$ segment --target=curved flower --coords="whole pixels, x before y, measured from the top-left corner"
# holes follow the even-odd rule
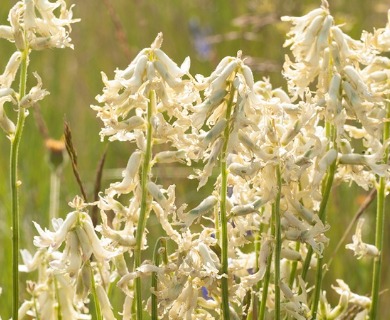
[[[159,135],[158,130],[165,130],[158,138],[165,139],[178,135],[183,135],[189,124],[182,113],[184,108],[198,99],[198,94],[191,81],[181,79],[188,73],[189,65],[189,58],[186,59],[181,67],[171,60],[160,48],[162,41],[162,34],[160,32],[150,48],[142,49],[125,70],[116,70],[114,79],[110,80],[103,72],[102,76],[105,87],[102,94],[96,97],[98,102],[105,105],[101,106],[90,106],[98,112],[97,116],[103,121],[105,127],[101,132],[101,137],[109,136],[111,140],[132,141],[136,140],[136,136],[132,132],[142,128],[147,122],[144,118],[149,100],[148,91],[155,90],[158,99],[154,117],[156,125],[156,134]],[[169,118],[173,117],[177,118],[174,124],[169,123],[160,115],[166,111]],[[175,141],[178,139],[170,138]]]
[[[27,44],[28,49],[39,50],[49,48],[60,48],[69,47],[73,48],[69,34],[71,30],[71,24],[80,21],[80,19],[73,19],[72,6],[68,9],[65,0],[59,0],[53,3],[46,0],[25,0],[17,2],[10,12],[9,19],[11,26],[0,26],[0,37],[4,38],[10,41],[14,41],[19,50],[23,50]]]
[[[379,254],[379,250],[373,245],[364,243],[362,240],[362,228],[364,223],[364,219],[360,218],[357,225],[355,234],[352,237],[353,242],[352,244],[348,244],[347,243],[346,248],[351,250],[354,251],[354,255],[359,259],[363,258],[364,257],[377,257]]]

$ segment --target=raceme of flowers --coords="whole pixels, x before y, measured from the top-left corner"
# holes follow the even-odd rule
[[[38,74],[34,72],[34,75],[37,80],[37,85],[32,88],[22,97],[11,87],[14,81],[23,59],[28,66],[29,59],[28,56],[32,50],[40,50],[54,48],[63,48],[68,47],[73,48],[69,34],[71,30],[71,24],[79,21],[79,19],[72,19],[72,7],[68,9],[64,0],[58,1],[52,3],[46,0],[27,0],[23,1],[18,1],[12,8],[9,13],[8,20],[11,25],[0,25],[0,39],[5,39],[15,44],[16,50],[9,59],[4,71],[0,76],[0,125],[7,135],[13,135],[15,132],[15,125],[7,116],[4,105],[10,102],[20,108],[27,109],[50,93],[42,88],[42,81]]]
[[[94,291],[103,319],[133,319],[134,306],[140,306],[156,319],[215,319],[228,318],[239,319],[265,308],[266,318],[271,320],[274,309],[290,319],[311,319],[314,311],[319,319],[336,319],[347,312],[348,305],[358,305],[361,311],[354,319],[364,319],[370,309],[371,299],[355,293],[340,279],[333,288],[340,296],[339,305],[331,306],[320,292],[320,308],[313,308],[308,289],[313,286],[302,269],[316,270],[329,241],[326,233],[329,228],[324,213],[327,201],[326,186],[352,181],[366,190],[372,188],[380,177],[389,177],[389,165],[382,160],[390,142],[383,139],[383,126],[386,115],[386,96],[389,92],[389,59],[381,53],[390,51],[390,24],[371,33],[364,32],[360,40],[352,39],[336,24],[325,0],[321,7],[301,17],[283,17],[292,27],[285,45],[290,47],[291,53],[286,59],[283,73],[288,83],[288,92],[272,86],[268,80],[256,81],[241,52],[222,59],[210,76],[191,75],[189,57],[179,67],[162,49],[163,38],[160,33],[150,47],[142,50],[124,70],[117,69],[113,79],[102,72],[104,87],[93,108],[104,125],[100,135],[129,145],[128,161],[121,180],[110,184],[96,203],[85,203],[78,197],[70,204],[73,209],[64,219],[54,219],[52,228],[46,229],[34,223],[38,233],[33,242],[37,249],[34,255],[22,249],[23,264],[19,267],[22,272],[38,271],[37,280],[26,283],[30,297],[20,307],[19,316],[55,320],[60,309],[63,319],[90,319],[90,293]],[[70,24],[76,21],[63,1],[26,1],[15,4],[9,15],[10,26],[0,26],[0,37],[16,43],[17,48],[0,79],[0,124],[9,136],[13,134],[15,126],[6,115],[4,103],[19,101],[12,87],[23,49],[39,50],[48,47],[70,47]],[[188,178],[199,180],[198,189],[209,187],[210,194],[192,208],[181,202],[182,196],[173,185],[166,185],[151,169],[168,163],[176,163],[192,171]],[[362,219],[348,248],[360,258],[378,256],[381,252],[373,245],[362,242]],[[37,84],[17,103],[26,108],[46,96],[40,77],[36,74]],[[163,237],[156,240],[148,229],[147,221],[151,214],[155,216],[164,231]],[[114,289],[123,292],[123,311],[114,313],[110,301],[110,294]],[[94,226],[88,212],[92,206],[99,206],[101,223]],[[141,260],[141,253],[149,247],[156,248],[153,260]],[[147,293],[141,293],[138,287],[141,281],[156,280]],[[364,147],[364,153],[356,153],[352,147],[358,142]],[[52,16],[59,7],[60,17]],[[228,298],[228,311],[222,306]]]

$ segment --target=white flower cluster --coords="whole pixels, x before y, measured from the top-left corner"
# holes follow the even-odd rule
[[[28,56],[31,50],[41,50],[43,49],[73,47],[69,34],[71,30],[71,24],[80,20],[78,19],[72,19],[72,7],[68,9],[64,0],[59,0],[55,2],[50,2],[47,0],[26,0],[22,1],[18,1],[9,12],[8,20],[11,25],[0,25],[0,39],[5,39],[15,44],[16,50],[9,59],[4,71],[0,76],[0,127],[4,130],[7,135],[13,135],[15,131],[15,124],[8,118],[4,109],[5,102],[11,102],[19,108],[28,108],[45,97],[49,93],[42,88],[42,82],[40,77],[36,74],[34,74],[38,82],[27,94],[21,93],[18,94],[11,88],[23,59],[28,66]]]
[[[133,300],[141,298],[136,289],[138,280],[150,276],[158,280],[141,306],[165,319],[221,319],[226,311],[221,310],[225,293],[221,282],[228,280],[229,315],[236,320],[262,303],[271,314],[279,298],[282,315],[297,319],[312,319],[311,308],[304,268],[320,260],[327,244],[325,210],[332,182],[353,181],[365,189],[371,188],[379,177],[389,177],[389,165],[383,157],[389,143],[382,138],[386,107],[384,95],[389,93],[389,61],[379,52],[389,49],[389,25],[370,34],[364,33],[362,40],[355,40],[343,33],[330,14],[327,3],[323,1],[322,7],[298,18],[282,18],[294,25],[285,44],[292,49],[292,58],[286,58],[284,74],[288,81],[289,93],[274,87],[266,80],[256,82],[240,51],[236,57],[224,57],[209,77],[190,75],[188,57],[180,67],[161,50],[162,34],[158,35],[151,47],[141,51],[125,70],[116,70],[112,81],[103,73],[104,90],[97,98],[100,105],[92,107],[104,124],[100,137],[132,143],[136,147],[129,157],[122,181],[112,183],[101,195],[97,204],[101,214],[101,223],[94,228],[82,204],[75,204],[76,209],[63,220],[54,221],[54,231],[43,230],[36,224],[39,234],[34,243],[40,248],[34,257],[23,250],[24,272],[41,267],[39,286],[43,286],[52,301],[80,318],[87,314],[87,296],[93,282],[105,319],[115,319],[107,295],[108,288],[115,282],[125,295],[122,319],[132,319]],[[152,167],[169,163],[187,165],[198,162],[191,178],[199,179],[198,189],[214,184],[214,191],[190,211],[185,204],[177,206],[175,185],[164,187],[152,175]],[[340,280],[335,289],[341,296],[339,305],[331,309],[323,293],[317,319],[334,319],[343,315],[349,303],[358,304],[364,309],[359,315],[360,319],[366,314],[371,302],[351,292],[348,286]],[[155,251],[158,258],[137,263],[143,250],[151,245],[153,230],[146,224],[151,211],[155,214],[170,244]],[[359,257],[379,255],[377,248],[362,242],[361,222],[349,248]],[[33,295],[33,299],[21,307],[33,316],[42,296]],[[358,141],[364,146],[364,154],[356,153],[353,148]],[[65,290],[77,293],[65,303]],[[226,230],[228,245],[221,240]],[[228,266],[222,258],[226,253]]]

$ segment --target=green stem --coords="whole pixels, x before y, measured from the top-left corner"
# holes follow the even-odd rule
[[[280,271],[281,249],[281,245],[282,241],[281,236],[281,224],[280,209],[281,187],[281,176],[280,167],[279,164],[276,168],[276,175],[278,191],[277,192],[274,206],[274,210],[273,215],[274,213],[275,229],[275,236],[276,244],[275,242],[274,273],[275,277],[274,281],[275,287],[275,319],[278,320],[280,319],[281,311],[281,306],[280,301],[281,303],[280,288]]]
[[[26,116],[26,112],[24,108],[19,107],[16,127],[14,136],[11,138],[10,161],[10,176],[11,194],[12,226],[12,272],[13,286],[12,290],[13,294],[12,307],[13,320],[18,320],[19,294],[19,274],[18,270],[19,260],[19,242],[20,232],[19,221],[20,217],[19,206],[19,189],[20,183],[18,179],[18,165],[19,147],[21,139]],[[20,72],[19,97],[19,102],[26,94],[27,71],[28,65],[28,58],[29,50],[26,49],[22,52]]]
[[[376,320],[378,311],[380,282],[381,274],[382,260],[383,256],[382,253],[384,238],[385,214],[386,181],[386,177],[380,177],[379,181],[379,185],[377,188],[377,201],[376,224],[375,245],[379,251],[379,256],[375,258],[373,272],[372,285],[371,300],[372,300],[370,312],[370,320]],[[383,131],[383,142],[387,141],[390,137],[390,123],[385,121]],[[383,157],[383,163],[387,163],[389,156],[389,148],[386,148]],[[387,103],[387,107],[386,116],[387,120],[390,116],[390,103]]]
[[[266,303],[267,299],[269,283],[270,282],[271,268],[272,261],[271,257],[270,257],[267,263],[267,267],[266,272],[264,278],[263,285],[262,289],[263,289],[262,293],[260,309],[259,314],[258,320],[264,320],[265,318]]]
[[[289,287],[292,288],[293,288],[294,282],[295,280],[298,263],[298,261],[293,261],[291,265],[291,269],[289,279]],[[296,244],[295,251],[299,252],[300,248],[300,242],[296,242]]]
[[[303,264],[301,275],[302,279],[305,280],[308,272],[308,270],[310,266],[311,259],[313,252],[313,251],[312,247],[309,247],[307,252],[305,260]],[[301,289],[300,288],[299,293],[301,293]]]
[[[326,218],[326,207],[329,200],[331,190],[336,169],[336,160],[330,166],[327,174],[322,186],[322,199],[320,205],[319,213],[318,214],[321,221],[325,224]],[[310,266],[311,256],[312,258],[313,251],[312,247],[309,247],[302,269],[301,277],[304,281],[306,279],[307,273]],[[336,133],[334,128],[328,123],[326,123],[326,134],[328,138],[332,138],[333,142],[335,142]]]
[[[322,190],[322,195],[323,197],[320,206],[319,213],[319,217],[323,224],[326,225],[326,211],[327,205],[329,200],[332,187],[337,165],[336,159],[330,166]],[[315,289],[312,306],[312,319],[316,319],[316,318],[322,285],[323,257],[318,255],[316,275]],[[334,127],[328,124],[327,129],[327,136],[331,138],[334,145],[335,143],[336,131]]]
[[[293,261],[291,264],[291,268],[289,278],[289,287],[292,289],[296,278],[297,267],[298,265],[298,261]],[[296,242],[295,251],[299,252],[300,250],[301,243],[298,241]],[[301,191],[302,189],[301,182],[299,182],[299,190]],[[302,199],[300,202],[303,205]]]
[[[102,314],[101,311],[100,303],[97,295],[95,279],[94,280],[94,275],[92,267],[88,262],[90,270],[91,280],[91,289],[95,308],[96,316],[97,320],[103,320]]]
[[[263,231],[263,228],[264,224],[260,222],[259,230],[256,236],[254,248],[256,259],[255,272],[259,272],[259,262],[258,264],[260,250],[261,244],[260,246],[261,240],[261,235]],[[260,309],[261,304],[261,300],[259,296],[257,294],[257,303],[253,302],[253,318],[256,319],[258,318],[258,313]],[[261,286],[261,279],[256,285],[256,291],[254,292],[260,292]]]
[[[166,265],[168,261],[166,244],[166,240],[164,237],[160,237],[157,241],[154,249],[153,256],[153,261],[154,265],[158,267],[160,265],[161,261],[161,257],[160,248],[164,248],[164,250],[162,260]],[[157,273],[153,271],[152,276],[152,281],[151,285],[154,291],[151,295],[151,319],[154,320],[158,320],[158,303],[156,294],[154,292],[157,292],[158,288],[158,280]]]
[[[266,270],[264,277],[262,289],[263,289],[262,294],[260,308],[258,320],[264,320],[265,318],[266,305],[269,285],[271,273],[272,257],[273,254],[272,249],[268,258]],[[272,217],[271,226],[271,235],[275,236],[275,225],[274,220],[275,216],[273,213]],[[272,210],[274,213],[275,209],[275,204],[273,204],[272,206]]]
[[[134,254],[134,272],[141,264],[141,250],[146,223],[149,212],[149,206],[147,186],[151,169],[152,147],[152,130],[151,117],[156,105],[156,98],[155,91],[151,90],[149,93],[149,101],[147,111],[147,133],[146,150],[144,156],[141,177],[141,201],[140,212],[136,234],[136,244]],[[135,288],[136,310],[137,320],[141,320],[143,312],[141,280],[138,276],[135,280]]]
[[[230,123],[235,91],[233,85],[231,85],[230,96],[227,106],[226,115],[227,124],[224,131],[224,143],[222,148],[220,161],[221,173],[221,181],[220,204],[220,218],[219,222],[221,227],[220,229],[221,233],[221,258],[222,262],[221,273],[224,275],[221,280],[222,296],[222,307],[223,319],[228,320],[230,319],[228,284],[228,234],[227,225],[228,227],[226,202],[227,196],[227,180],[228,176],[227,167],[227,152],[231,129],[231,125]]]

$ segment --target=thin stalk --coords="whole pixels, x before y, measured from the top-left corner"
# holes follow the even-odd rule
[[[320,205],[319,214],[319,218],[325,226],[326,220],[326,209],[330,195],[332,187],[337,165],[337,159],[330,165],[322,190],[322,195],[323,197]],[[323,256],[318,256],[317,264],[316,277],[315,287],[313,300],[312,307],[312,319],[316,319],[316,318],[322,285],[323,261]],[[327,131],[328,137],[332,138],[334,145],[335,141],[336,131],[334,127],[328,124]]]
[[[156,97],[155,93],[152,89],[149,93],[149,99],[147,111],[147,133],[146,150],[144,156],[141,177],[141,201],[140,212],[136,234],[136,244],[134,254],[134,270],[141,266],[141,250],[146,223],[149,212],[147,184],[151,169],[152,147],[152,130],[151,117],[156,105]],[[138,276],[135,280],[136,315],[136,320],[141,320],[143,312],[141,280]]]
[[[266,271],[264,277],[262,288],[263,289],[262,293],[261,300],[259,315],[258,320],[264,320],[265,318],[266,303],[267,301],[268,289],[270,280],[271,272],[272,258],[273,252],[270,252],[269,259],[268,257]],[[275,236],[275,226],[274,219],[275,215],[273,213],[272,217],[271,226],[271,235]],[[273,204],[272,207],[272,211],[276,210],[275,209],[275,204]]]
[[[259,259],[261,235],[263,231],[263,227],[264,225],[262,222],[259,227],[259,230],[256,236],[254,248],[255,252],[256,262],[255,269],[256,267],[255,272],[259,272],[259,265],[258,261]],[[253,318],[256,319],[258,318],[258,313],[260,309],[261,301],[260,297],[258,295],[257,298],[257,302],[256,304],[254,299],[253,302]],[[261,281],[259,281],[256,285],[256,291],[254,292],[260,292],[261,286]]]
[[[291,269],[289,277],[289,287],[292,288],[293,288],[294,282],[295,280],[298,263],[298,261],[293,261],[291,265]],[[299,252],[300,248],[300,242],[296,242],[296,244],[295,251]]]
[[[164,251],[162,259],[165,264],[169,261],[168,260],[166,246],[166,240],[164,237],[160,237],[157,241],[154,249],[153,256],[153,262],[155,266],[159,266],[161,262],[161,257],[160,248],[164,248],[166,250]],[[157,292],[158,280],[157,273],[153,271],[152,276],[152,280],[151,287],[152,287],[154,291],[151,296],[151,319],[154,320],[158,320],[158,303],[156,294],[154,292]]]
[[[312,247],[309,247],[306,255],[304,263],[303,263],[301,275],[302,279],[305,280],[310,266],[311,259],[313,252],[313,251]],[[300,288],[299,293],[301,293],[302,292]]]
[[[289,287],[292,289],[295,281],[297,269],[298,263],[298,261],[293,261],[291,264],[291,266],[289,278]],[[299,252],[300,250],[301,243],[298,241],[296,242],[295,251]],[[299,190],[302,190],[301,183],[300,181],[299,184]],[[303,206],[303,203],[301,199],[301,203]]]
[[[281,249],[281,245],[282,241],[281,236],[281,224],[280,209],[281,187],[281,175],[280,168],[279,164],[276,168],[276,175],[278,191],[277,192],[274,206],[274,210],[273,215],[274,213],[275,229],[275,243],[274,272],[275,280],[274,278],[275,290],[275,320],[279,320],[281,313],[281,307],[280,284],[280,271]]]
[[[19,244],[20,230],[19,223],[20,225],[19,198],[19,187],[21,183],[18,179],[18,171],[19,147],[21,139],[26,116],[26,112],[24,108],[19,107],[18,111],[17,122],[14,136],[11,138],[10,161],[10,175],[11,195],[12,229],[12,273],[13,285],[12,290],[13,294],[12,307],[12,311],[13,319],[18,320],[19,293],[19,274],[18,270],[19,260]],[[28,65],[28,55],[29,51],[27,48],[22,52],[20,74],[19,95],[19,99],[22,99],[26,94],[27,71]]]
[[[329,201],[330,193],[333,183],[334,176],[336,171],[336,160],[330,166],[328,172],[324,181],[322,185],[322,199],[320,204],[320,208],[318,214],[319,218],[324,224],[326,220],[326,209],[328,201]],[[313,250],[311,246],[308,249],[305,260],[303,265],[302,270],[301,276],[303,280],[306,280],[307,273],[310,266],[311,256],[312,258]],[[332,140],[334,144],[336,135],[335,128],[328,123],[326,123],[326,134],[329,139],[333,139]]]
[[[376,222],[375,245],[379,251],[379,256],[375,258],[374,263],[373,273],[372,284],[370,318],[372,320],[376,320],[378,311],[380,282],[381,275],[382,259],[383,256],[382,253],[384,238],[385,214],[386,183],[386,177],[380,177],[379,181],[379,185],[377,187],[377,203]],[[385,121],[383,131],[383,142],[388,140],[390,137],[390,123]],[[383,157],[383,163],[387,163],[389,156],[389,148],[386,148]],[[390,103],[387,103],[386,119],[390,118]]]
[[[220,221],[221,251],[221,258],[222,262],[221,273],[224,275],[221,280],[222,296],[222,307],[223,319],[228,320],[230,319],[228,284],[228,235],[227,226],[228,224],[226,203],[227,195],[227,180],[228,176],[227,167],[227,152],[229,139],[231,130],[231,126],[230,122],[235,92],[233,85],[231,85],[230,96],[227,106],[226,115],[227,124],[224,131],[224,143],[222,149],[220,161],[221,175],[220,209]]]
[[[93,298],[95,308],[96,316],[97,320],[103,320],[102,314],[101,311],[100,303],[97,295],[95,279],[94,278],[93,270],[91,265],[89,265],[91,277],[91,291]]]
[[[60,173],[61,171],[57,169],[53,169],[51,172],[50,179],[50,207],[49,211],[50,219],[51,222],[53,218],[57,218],[58,216],[59,205],[60,191]]]
[[[262,293],[260,309],[259,314],[258,320],[263,320],[265,319],[266,301],[267,301],[268,289],[270,280],[271,270],[272,259],[271,256],[267,262],[267,267],[266,272],[264,278],[262,289],[263,289]]]

